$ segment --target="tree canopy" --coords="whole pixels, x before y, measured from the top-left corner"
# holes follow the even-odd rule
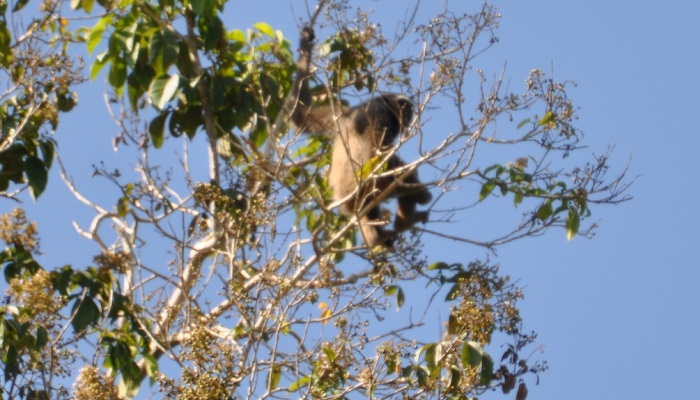
[[[397,238],[395,249],[366,248],[356,229],[357,218],[340,216],[325,178],[330,159],[328,139],[299,133],[289,122],[296,65],[298,32],[282,32],[264,22],[241,28],[226,26],[225,11],[237,7],[222,0],[143,0],[0,1],[0,202],[19,206],[2,216],[0,234],[5,246],[0,258],[8,288],[0,317],[1,398],[130,398],[142,393],[177,399],[284,398],[475,398],[493,388],[521,400],[546,365],[537,354],[536,333],[526,330],[518,309],[524,293],[488,255],[499,246],[559,227],[569,239],[590,235],[596,225],[588,222],[594,207],[627,201],[625,171],[609,177],[608,152],[579,165],[569,156],[583,147],[584,134],[576,127],[577,109],[567,92],[574,82],[559,82],[540,69],[531,70],[521,94],[510,91],[504,71],[481,71],[478,57],[498,42],[499,10],[488,2],[469,11],[440,9],[427,16],[411,7],[394,31],[386,31],[368,11],[348,1],[293,2],[306,15],[296,23],[317,30],[314,89],[316,100],[356,104],[381,92],[401,92],[415,99],[417,114],[407,132],[390,151],[399,152],[434,195],[429,222]],[[105,78],[109,112],[119,133],[110,139],[126,163],[110,166],[95,155],[93,178],[108,181],[119,194],[108,203],[88,197],[61,161],[61,114],[82,112],[75,89],[86,79]],[[41,205],[51,168],[56,168],[75,199],[91,209],[91,223],[75,230],[97,249],[92,265],[75,265],[70,259],[40,266],[38,228],[20,207],[27,193]],[[508,228],[488,238],[449,226],[479,212],[499,212],[492,218]],[[427,241],[483,251],[484,259],[458,251],[458,263],[425,245]],[[368,165],[357,173],[369,179],[384,172],[382,165]],[[492,210],[486,203],[500,203],[511,200],[517,214]],[[162,158],[165,149],[176,151],[177,157]],[[85,64],[79,55],[83,49],[91,56]]]

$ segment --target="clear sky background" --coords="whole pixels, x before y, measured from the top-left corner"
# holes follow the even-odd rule
[[[552,231],[543,237],[524,240],[501,248],[496,261],[525,287],[525,300],[521,303],[526,329],[536,330],[550,369],[541,376],[540,386],[529,383],[530,399],[698,399],[700,391],[700,312],[699,268],[700,244],[700,183],[698,177],[700,94],[700,1],[643,2],[630,0],[610,1],[493,1],[502,12],[499,44],[477,61],[486,72],[499,72],[507,60],[507,76],[521,84],[531,69],[540,67],[549,73],[553,68],[556,80],[572,79],[579,85],[568,93],[580,109],[578,127],[586,133],[587,155],[601,153],[614,144],[611,174],[622,171],[631,159],[630,178],[640,175],[629,192],[635,199],[619,206],[595,207],[592,219],[601,225],[594,240],[579,238],[567,243],[563,230]],[[57,136],[61,155],[86,194],[116,200],[114,188],[103,180],[90,179],[91,165],[104,159],[107,166],[118,162],[120,154],[111,151],[111,140],[117,132],[102,102],[103,78],[80,87],[80,107],[63,117]],[[70,196],[54,169],[48,188],[35,207],[30,200],[25,202],[30,217],[40,223],[44,266],[51,267],[69,263],[79,267],[90,263],[94,248],[72,230],[71,220],[87,226],[93,214]],[[297,18],[306,15],[301,0],[258,0],[254,1],[229,1],[227,27],[244,29],[263,20],[296,42]],[[404,1],[356,1],[376,10],[376,18],[388,27],[403,15]],[[430,242],[430,254],[449,254],[456,246],[448,241]],[[466,247],[462,261],[484,257],[484,250]],[[452,0],[447,4],[476,10],[481,2]],[[423,9],[443,7],[443,1],[424,0]],[[13,203],[0,202],[0,212],[6,212]]]

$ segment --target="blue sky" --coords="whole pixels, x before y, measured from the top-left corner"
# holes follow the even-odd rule
[[[497,262],[525,288],[525,301],[521,302],[526,328],[536,330],[550,369],[542,375],[540,385],[529,384],[530,399],[696,399],[700,390],[699,342],[695,336],[700,328],[699,256],[700,224],[697,153],[700,148],[700,77],[700,3],[691,1],[644,2],[632,1],[574,1],[496,1],[503,15],[498,34],[500,42],[477,61],[486,72],[499,72],[507,60],[507,75],[515,82],[523,82],[531,68],[553,69],[557,79],[572,79],[579,85],[568,93],[580,109],[578,127],[586,133],[587,154],[604,152],[610,145],[616,146],[611,161],[613,174],[622,170],[631,159],[630,177],[640,175],[629,192],[635,199],[622,205],[593,208],[593,220],[601,224],[595,238],[567,241],[563,231],[552,231],[543,237],[524,240],[499,248]],[[116,197],[113,187],[102,180],[88,178],[95,162],[117,163],[121,154],[111,152],[111,140],[116,132],[102,102],[102,79],[80,87],[80,108],[62,119],[57,138],[64,161],[88,194]],[[86,242],[73,232],[71,220],[87,225],[92,217],[88,210],[70,197],[54,170],[48,188],[36,206],[26,202],[30,217],[40,223],[45,266],[90,263],[92,255],[83,251]],[[296,17],[305,16],[303,2],[292,0],[259,0],[252,2],[231,2],[227,7],[231,17],[227,27],[244,28],[263,20],[296,41]],[[387,26],[395,22],[397,1],[357,1],[378,10],[376,14]],[[485,256],[483,249],[465,248],[466,260]],[[477,9],[479,2],[450,1],[449,6],[468,4],[468,9]],[[438,7],[424,0],[423,9]],[[11,203],[0,203],[1,213]],[[447,252],[454,245],[442,242]]]
[[[511,73],[553,63],[557,76],[575,80],[579,86],[571,93],[580,109],[580,126],[586,133],[591,150],[599,151],[609,144],[615,144],[614,166],[622,167],[631,153],[631,176],[640,175],[631,190],[634,200],[623,205],[595,210],[601,225],[595,238],[567,243],[557,234],[502,249],[499,262],[526,285],[525,318],[539,333],[551,369],[542,376],[542,384],[530,390],[531,398],[544,399],[695,399],[700,388],[697,376],[700,370],[696,357],[700,348],[694,334],[700,324],[698,284],[699,271],[697,185],[695,153],[700,145],[698,117],[700,49],[695,40],[700,36],[700,3],[685,1],[662,2],[602,1],[574,2],[528,1],[500,5],[503,15],[500,44],[494,52],[508,59]]]

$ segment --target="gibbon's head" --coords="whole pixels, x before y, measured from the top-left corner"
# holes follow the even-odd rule
[[[394,116],[398,125],[398,132],[404,132],[409,126],[413,117],[414,109],[414,103],[408,96],[401,94],[385,94],[380,97],[388,109]]]
[[[413,117],[414,104],[408,96],[400,94],[384,94],[369,101],[365,106],[362,114],[358,115],[359,119],[355,121],[357,130],[362,134],[369,128],[373,130],[375,134],[380,133],[383,135],[383,145],[388,145],[394,142],[399,133],[405,131],[408,127]]]

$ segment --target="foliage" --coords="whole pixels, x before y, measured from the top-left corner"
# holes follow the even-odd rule
[[[397,240],[395,252],[358,246],[353,219],[337,215],[324,175],[329,163],[327,141],[290,130],[286,120],[293,104],[294,47],[283,34],[262,21],[245,31],[225,27],[223,0],[101,1],[73,0],[74,14],[91,16],[89,27],[59,16],[60,2],[46,2],[43,17],[23,35],[10,34],[4,5],[0,37],[3,71],[15,82],[1,98],[3,133],[0,151],[0,194],[17,199],[8,184],[28,185],[35,198],[43,191],[55,151],[47,126],[57,127],[57,111],[81,112],[70,89],[82,72],[69,61],[68,42],[77,42],[93,55],[90,77],[105,76],[109,87],[110,110],[120,131],[113,144],[137,169],[132,175],[98,164],[93,175],[112,183],[121,195],[104,205],[86,197],[70,177],[64,180],[69,190],[95,213],[91,225],[77,231],[100,247],[92,266],[46,269],[37,262],[38,231],[19,209],[3,217],[1,263],[9,286],[0,335],[4,383],[0,393],[7,398],[62,398],[72,394],[64,383],[75,377],[72,396],[91,399],[96,393],[125,398],[136,396],[146,378],[167,398],[347,398],[359,395],[467,399],[496,388],[524,400],[529,377],[547,369],[532,347],[537,335],[525,332],[518,308],[523,292],[489,260],[452,261],[424,249],[423,240],[429,236],[487,249],[560,226],[569,238],[590,233],[585,221],[594,205],[625,201],[623,175],[608,179],[607,154],[582,167],[559,169],[559,161],[577,150],[584,134],[574,127],[576,109],[566,93],[571,82],[555,82],[538,69],[530,72],[523,95],[502,89],[503,76],[490,81],[474,65],[477,56],[497,42],[498,11],[488,4],[468,14],[441,13],[421,24],[412,18],[389,41],[370,15],[359,11],[353,17],[348,2],[321,0],[308,22],[321,34],[316,94],[319,101],[336,98],[347,104],[352,93],[370,96],[380,90],[405,91],[416,98],[418,116],[395,151],[413,138],[421,139],[421,154],[405,168],[429,170],[425,184],[440,195],[430,209],[441,218]],[[524,215],[508,233],[488,240],[442,234],[431,226],[463,215],[465,191],[476,208],[496,197],[511,196]],[[196,173],[184,149],[180,168],[154,162],[159,149],[180,141],[206,144],[207,174]],[[452,133],[426,134],[431,104],[451,104],[455,109]],[[476,149],[507,145],[528,155],[481,164]],[[423,54],[396,58],[396,50],[409,39],[422,43]],[[467,107],[468,88],[476,79],[482,94],[473,112]],[[392,173],[378,166],[357,171],[361,179]],[[442,312],[448,321],[437,338],[431,326]],[[83,363],[77,378],[66,368],[78,359]],[[461,204],[448,203],[451,193],[459,193]],[[429,78],[418,77],[418,71],[431,71]],[[22,65],[37,65],[33,70],[19,71]],[[28,63],[30,55],[43,62]],[[409,310],[422,310],[418,319]]]
[[[42,4],[40,13],[27,24],[19,17],[27,1],[17,1],[11,9],[5,0],[0,2],[0,80],[3,84],[0,93],[0,195],[13,198],[19,190],[29,187],[31,196],[36,199],[45,190],[55,151],[55,145],[49,133],[58,127],[60,112],[70,112],[77,103],[77,95],[71,91],[71,86],[81,81],[81,63],[68,53],[67,48],[71,35],[67,28],[68,21],[62,17],[58,11],[59,2],[46,2]],[[11,184],[20,185],[17,190]]]

